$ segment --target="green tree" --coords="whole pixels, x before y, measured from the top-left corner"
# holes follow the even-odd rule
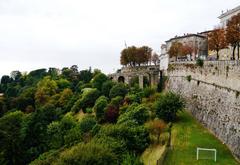
[[[82,109],[85,113],[86,108],[90,108],[94,106],[95,102],[98,98],[100,96],[100,92],[96,89],[92,89],[90,88],[83,92],[82,96],[75,102],[71,110],[74,112],[77,112],[81,110]]]
[[[7,164],[12,165],[23,164],[22,156],[24,152],[22,144],[21,129],[22,123],[24,119],[24,115],[22,112],[18,111],[14,112],[12,112],[5,115],[1,118],[0,119],[0,148],[1,154],[3,154],[4,159],[6,163]]]
[[[60,96],[58,102],[59,106],[64,108],[65,109],[68,103],[73,96],[73,93],[71,89],[67,88],[65,88],[60,94]]]
[[[26,108],[29,106],[35,107],[35,102],[34,95],[35,97],[36,88],[34,87],[25,87],[27,88],[22,88],[18,97],[16,97],[12,100],[11,107],[11,108],[15,108],[23,111],[26,111]]]
[[[62,79],[56,80],[56,81],[58,88],[62,90],[66,88],[70,88],[71,87],[71,83],[66,79],[60,78]]]
[[[126,85],[122,83],[117,83],[119,84],[114,85],[110,91],[110,95],[109,93],[110,98],[115,98],[113,97],[119,96],[126,97],[124,96],[128,93],[128,89]]]
[[[16,82],[18,82],[20,79],[22,75],[20,71],[12,71],[11,74],[10,74],[12,79]]]
[[[100,73],[95,76],[94,77],[92,81],[92,83],[93,87],[99,89],[97,90],[101,91],[103,83],[107,81],[108,79],[108,78],[105,74],[101,73]]]
[[[125,123],[123,124],[114,124],[116,125],[111,124],[104,126],[100,129],[98,136],[106,136],[114,138],[118,140],[124,140],[125,145],[126,143],[127,150],[133,152],[138,153],[142,153],[149,144],[150,140],[149,137],[149,133],[147,129],[143,126],[137,126],[133,124]]]
[[[2,76],[1,80],[1,84],[5,84],[10,83],[12,82],[12,78],[7,75],[3,75],[5,76]]]
[[[65,144],[64,137],[66,134],[67,136],[68,131],[75,127],[77,124],[77,123],[72,116],[68,114],[69,115],[65,115],[61,120],[62,121],[54,121],[50,124],[49,124],[47,128],[47,132],[49,136],[49,141],[48,146],[49,144],[50,148],[57,149],[61,147]]]
[[[93,75],[91,71],[91,69],[87,70],[84,70],[80,71],[80,73],[79,77],[80,81],[83,81],[85,83],[89,83],[93,77]]]
[[[92,130],[93,128],[97,123],[94,117],[92,116],[87,116],[83,118],[79,124],[79,126],[80,130],[84,133],[86,133]]]
[[[141,125],[146,122],[149,118],[150,117],[149,108],[143,105],[136,106],[133,110],[132,107],[129,109],[124,113],[120,116],[117,123],[119,124],[132,120],[138,124]]]
[[[26,164],[35,159],[41,154],[49,149],[48,142],[47,126],[53,121],[59,119],[59,109],[57,109],[52,105],[47,105],[43,106],[32,113],[24,120],[22,131],[23,144],[25,152],[25,154],[20,156],[23,161],[24,159],[25,164]]]
[[[37,84],[37,90],[35,94],[35,98],[37,106],[38,105],[43,105],[47,103],[50,99],[50,97],[54,95],[55,94],[56,94],[57,87],[57,83],[48,76],[46,77]]]
[[[109,97],[109,94],[111,89],[114,85],[114,82],[110,80],[106,81],[102,84],[102,90],[101,90],[103,95],[107,97]]]
[[[175,120],[176,119],[176,115],[178,111],[183,109],[184,107],[184,101],[180,96],[180,95],[172,93],[173,92],[167,92],[169,93],[161,94],[160,97],[156,103],[156,115],[160,118],[167,122],[170,122]]]
[[[57,79],[59,75],[60,71],[59,69],[55,68],[49,68],[48,71],[48,75],[50,75],[53,79]]]
[[[104,117],[105,110],[104,112],[104,110],[108,104],[108,99],[104,96],[102,96],[98,98],[95,103],[94,108],[96,116],[97,121],[99,122],[103,121]]]
[[[107,147],[106,145],[100,144],[96,144],[93,142],[92,142],[85,144],[81,143],[62,153],[62,155],[57,164],[66,165],[70,165],[68,164],[75,165],[104,165],[102,164],[107,165],[118,164],[117,161],[117,157],[113,152],[112,154],[112,150]]]

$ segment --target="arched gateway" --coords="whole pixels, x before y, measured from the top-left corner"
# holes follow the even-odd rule
[[[151,86],[155,86],[158,84],[160,77],[160,72],[159,67],[158,65],[154,66],[156,65],[152,66],[148,66],[130,67],[124,67],[116,73],[110,74],[109,77],[114,81],[121,82],[129,84],[131,79],[135,77],[138,77],[139,83],[139,85],[142,89],[144,85],[144,77],[147,77],[148,81],[149,81]]]

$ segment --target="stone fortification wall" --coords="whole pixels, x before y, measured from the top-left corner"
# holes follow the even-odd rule
[[[205,62],[203,67],[199,67],[192,63],[176,63],[170,65],[169,70],[167,74],[169,78],[168,83],[168,89],[178,93],[185,97],[187,101],[188,108],[191,112],[202,124],[208,128],[220,139],[228,146],[236,157],[240,160],[240,91],[240,67],[238,62],[222,61],[218,62]]]

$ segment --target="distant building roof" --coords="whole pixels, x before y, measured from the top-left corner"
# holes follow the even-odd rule
[[[230,10],[229,10],[226,12],[221,14],[218,18],[221,19],[224,17],[225,17],[237,11],[239,11],[240,13],[240,5],[235,8]]]
[[[215,30],[206,30],[208,31],[204,31],[197,34],[199,34],[204,35],[214,31]]]
[[[177,36],[173,38],[170,38],[172,39],[165,41],[168,42],[169,42],[173,40],[185,38],[194,36],[202,38],[204,38],[206,37],[200,34],[187,34],[182,36]]]

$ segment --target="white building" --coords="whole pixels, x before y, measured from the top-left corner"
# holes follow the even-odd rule
[[[161,47],[161,53],[159,58],[160,62],[160,70],[167,70],[168,68],[169,61],[169,57],[167,53],[167,45],[166,44],[162,44]]]
[[[187,60],[192,60],[196,60],[196,58],[204,58],[207,56],[208,52],[208,46],[207,37],[203,35],[199,34],[185,34],[182,36],[177,36],[173,38],[169,39],[171,40],[166,41],[166,51],[168,52],[170,49],[173,43],[176,42],[182,43],[184,45],[188,45],[192,47],[193,49],[192,55],[191,59],[188,56]],[[174,61],[176,60],[175,58],[171,58],[170,61]]]
[[[239,12],[240,14],[240,6],[237,7],[233,9],[225,11],[227,12],[222,12],[222,14],[218,17],[220,20],[221,26],[225,28],[226,27],[228,22],[233,16],[238,14]]]
[[[231,20],[232,17],[240,13],[240,6],[238,6],[235,8],[230,10],[226,10],[228,11],[222,13],[218,18],[220,19],[220,23],[223,28],[226,28],[228,21]],[[233,49],[230,45],[228,48],[220,50],[219,53],[219,59],[222,60],[230,60],[232,59],[232,55]],[[237,60],[237,47],[235,50],[235,57]],[[212,54],[216,54],[216,52],[212,52]],[[211,54],[210,52],[209,54]]]

